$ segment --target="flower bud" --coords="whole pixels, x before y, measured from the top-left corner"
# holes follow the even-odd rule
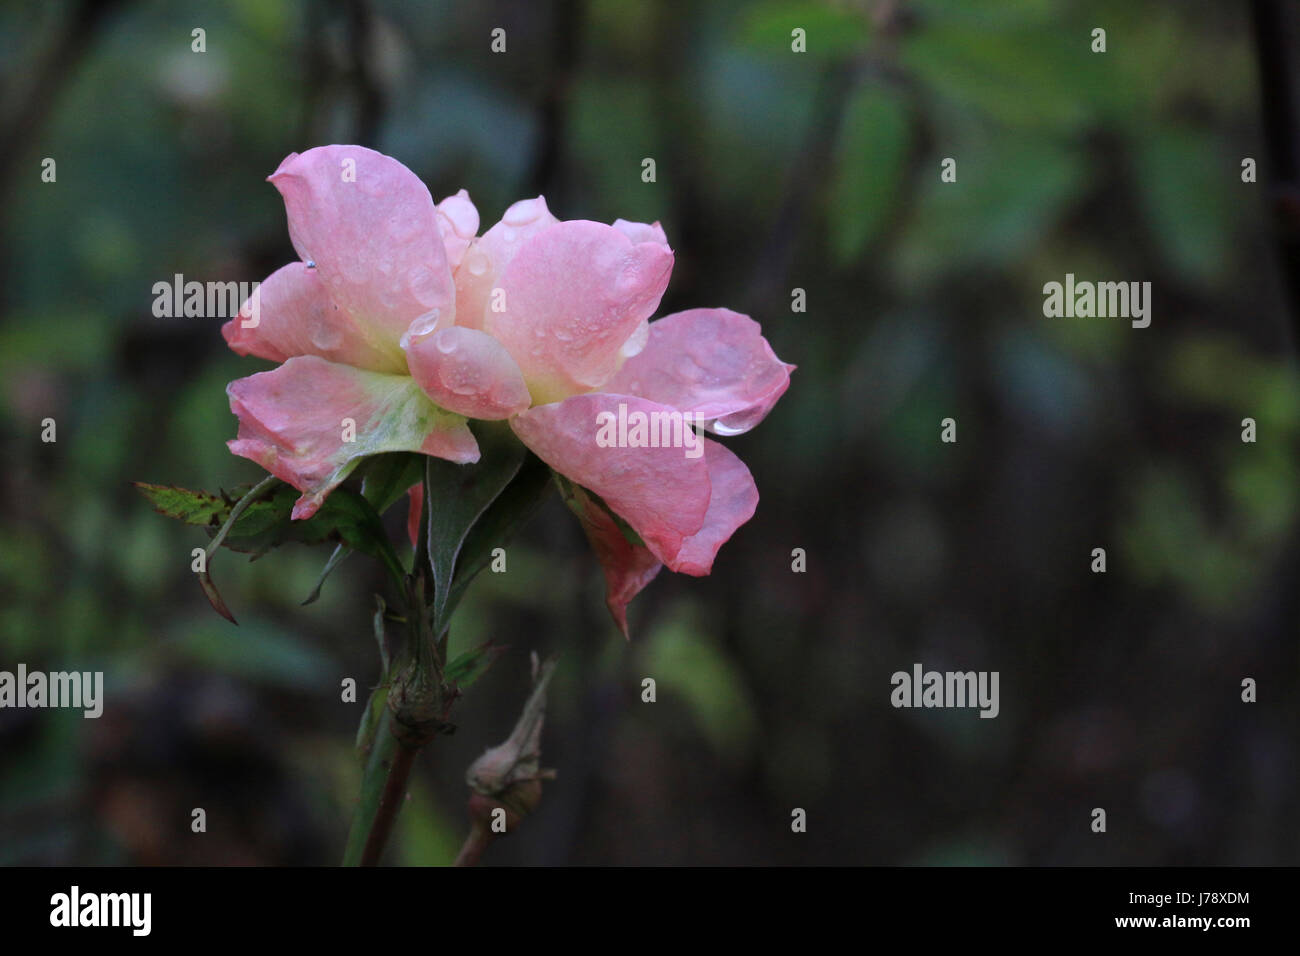
[[[540,739],[544,721],[546,690],[554,671],[555,661],[550,659],[539,667],[534,653],[534,688],[513,731],[504,743],[488,750],[470,766],[465,778],[472,791],[469,803],[470,817],[477,824],[491,819],[494,810],[501,808],[506,811],[507,831],[534,810],[540,801],[542,792],[541,780],[554,778],[556,772],[540,768]]]
[[[387,702],[394,719],[393,733],[402,741],[413,746],[423,745],[443,728],[445,717],[444,697],[439,679],[418,659],[408,663],[394,679]]]

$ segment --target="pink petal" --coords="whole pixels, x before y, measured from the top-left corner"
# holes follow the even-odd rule
[[[635,243],[648,242],[655,242],[667,246],[668,244],[665,232],[658,221],[652,224],[648,224],[617,219],[612,225]]]
[[[535,407],[509,420],[518,437],[551,468],[597,494],[638,533],[652,553],[667,565],[673,562],[686,539],[700,531],[705,522],[710,495],[708,467],[703,456],[688,458],[689,449],[678,447],[601,447],[596,437],[601,433],[600,412],[618,415],[622,403],[628,413],[675,415],[675,410],[632,396],[598,393],[572,397],[561,402]]]
[[[685,540],[670,568],[674,571],[699,576],[710,574],[716,553],[736,530],[753,516],[760,496],[750,472],[741,460],[723,445],[704,438],[706,462],[712,491],[704,523],[700,530]]]
[[[485,316],[491,305],[492,293],[503,270],[529,238],[559,222],[550,212],[543,196],[516,202],[507,209],[502,219],[472,243],[455,274],[457,303],[456,324],[474,329],[483,329]]]
[[[606,580],[606,602],[611,615],[625,637],[629,637],[626,609],[631,600],[650,583],[662,567],[661,563],[647,548],[631,543],[605,509],[580,487],[572,486],[573,496],[568,503],[577,515],[600,563]]]
[[[320,274],[301,262],[292,262],[276,271],[259,285],[256,297],[258,305],[255,313],[247,302],[241,313],[222,326],[222,333],[232,350],[241,355],[252,355],[279,362],[296,355],[317,355],[330,361],[372,370],[399,373],[405,371],[405,359],[394,343],[374,341],[365,328],[331,302]]]
[[[463,419],[433,406],[410,377],[378,373],[333,363],[315,356],[295,356],[273,370],[234,381],[227,386],[231,409],[239,420],[238,438],[227,443],[232,453],[255,461],[303,493],[293,509],[293,519],[310,517],[364,456],[391,451],[414,451],[465,463],[478,460],[478,447]],[[344,442],[345,418],[355,423],[355,441]]]
[[[284,197],[292,243],[302,259],[313,262],[333,302],[367,328],[377,342],[395,344],[414,319],[434,313],[450,325],[455,303],[454,287],[433,201],[425,185],[399,161],[361,146],[337,146],[316,147],[302,154],[291,154],[269,178]]]
[[[495,420],[504,419],[527,409],[530,404],[530,397],[520,369],[502,345],[485,332],[458,326],[451,326],[423,334],[417,327],[407,332],[402,341],[411,375],[430,398],[445,409],[472,418]]]
[[[659,242],[633,242],[619,228],[577,219],[560,223],[530,238],[506,266],[497,284],[504,296],[504,311],[487,310],[484,328],[505,345],[522,370],[536,404],[544,404],[601,386],[616,372],[623,357],[621,351],[637,329],[655,310],[669,278],[673,262],[672,251]]]
[[[793,366],[779,360],[761,333],[760,325],[749,317],[723,308],[685,310],[662,318],[649,324],[649,339],[643,350],[626,361],[604,390],[637,395],[713,421],[711,429],[723,435],[745,432],[759,423],[788,387]]]
[[[455,194],[445,198],[437,205],[438,221],[450,269],[454,272],[462,262],[465,252],[475,237],[480,223],[479,215],[466,190],[462,189]]]

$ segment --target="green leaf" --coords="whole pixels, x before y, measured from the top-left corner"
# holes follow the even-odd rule
[[[495,547],[504,547],[513,536],[536,512],[549,489],[551,470],[535,455],[528,453],[515,476],[469,531],[458,559],[446,613],[450,614],[475,576],[489,564]]]
[[[369,697],[362,719],[359,724],[356,740],[356,750],[364,766],[368,760],[374,744],[377,730],[382,722],[381,718],[387,709],[386,704],[390,686],[384,684],[374,689]]]
[[[312,590],[301,603],[302,606],[307,606],[318,600],[325,580],[332,572],[352,551],[346,545],[339,543],[323,568]]]
[[[229,513],[231,503],[220,496],[202,491],[193,491],[183,488],[139,482],[133,482],[135,486],[161,514],[194,525],[219,525]]]
[[[377,514],[382,515],[414,485],[420,482],[423,469],[423,456],[415,453],[399,452],[372,456],[363,463],[362,495],[374,508]],[[301,603],[305,606],[318,600],[325,580],[332,572],[353,550],[347,545],[340,542],[324,567],[312,591]]]
[[[224,542],[241,516],[252,504],[261,499],[267,490],[278,485],[280,480],[269,475],[236,502],[230,502],[228,513],[224,515],[218,528],[214,531],[210,530],[212,538],[203,556],[202,570],[198,571],[200,586],[214,610],[233,624],[238,623],[220,595],[211,574],[208,564],[214,551]],[[216,515],[207,516],[213,502],[207,501],[196,511],[188,508],[187,504],[198,501],[203,493],[191,494],[187,496],[177,494],[181,489],[170,489],[171,503],[175,512],[188,520],[197,520],[200,513],[215,520]],[[183,500],[178,503],[175,499],[188,497],[189,502]],[[158,486],[151,486],[149,492],[155,492]],[[223,494],[223,502],[227,500]]]
[[[478,437],[481,458],[475,465],[459,465],[432,457],[426,458],[425,533],[435,584],[434,611],[434,635],[443,634],[450,605],[451,588],[462,547],[472,527],[504,490],[519,471],[528,452],[504,423],[479,422]]]
[[[382,668],[382,674],[385,681],[389,678],[391,667],[391,652],[384,623],[387,609],[386,603],[381,595],[376,595],[376,609],[373,619],[373,628],[379,651]]]
[[[489,641],[476,648],[467,651],[459,655],[448,664],[444,673],[445,682],[463,690],[477,681],[508,648]]]
[[[233,624],[238,624],[236,619],[222,598],[211,576],[210,571],[206,569],[197,573],[201,589],[215,611]]]
[[[335,489],[312,518],[294,521],[289,517],[299,493],[288,485],[280,484],[271,492],[250,503],[234,520],[221,544],[231,550],[258,555],[289,541],[311,544],[335,542],[365,553],[381,561],[396,581],[401,582],[405,572],[390,543],[379,515],[362,494],[343,487]],[[141,492],[162,513],[194,525],[199,525],[215,536],[244,498],[265,486],[264,482],[253,489],[237,490],[239,494],[218,496],[207,492],[136,483]],[[217,594],[209,576],[205,574],[199,579],[214,606],[224,616],[233,619]]]
[[[418,453],[404,452],[393,452],[371,456],[364,465],[362,493],[380,515],[385,514],[411,487],[420,483],[423,476],[424,456]]]
[[[343,866],[355,866],[359,865],[371,827],[377,814],[387,779],[388,769],[396,755],[399,744],[391,729],[392,716],[389,707],[383,706],[379,710],[373,731],[366,730],[371,743],[365,762],[360,797],[354,814],[343,861]]]

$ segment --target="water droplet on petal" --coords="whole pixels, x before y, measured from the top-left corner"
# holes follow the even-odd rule
[[[647,343],[649,335],[649,322],[643,320],[637,327],[620,349],[620,354],[624,359],[633,357],[641,352]]]
[[[326,321],[318,321],[311,329],[309,337],[313,347],[322,351],[331,351],[337,348],[342,344],[343,334],[341,329],[331,325]]]
[[[440,310],[436,308],[414,319],[403,336],[409,343],[410,338],[424,336],[436,330],[440,317]]]
[[[389,231],[392,238],[401,244],[412,237],[419,231],[420,222],[416,216],[398,214],[389,219]]]
[[[432,269],[424,266],[419,266],[410,273],[408,279],[408,287],[413,297],[422,304],[428,306],[439,299],[439,284]]]
[[[723,436],[732,436],[742,434],[750,429],[747,427],[737,427],[725,425],[721,419],[713,421],[712,429],[716,435]]]
[[[464,190],[453,196],[448,197],[439,205],[439,209],[451,224],[456,235],[462,238],[472,238],[478,226],[478,214]]]
[[[544,206],[543,201],[539,198],[518,201],[507,209],[502,218],[502,222],[509,226],[522,226],[534,221],[540,216]]]
[[[688,355],[679,355],[675,362],[675,371],[678,376],[686,380],[694,380],[699,377],[700,369],[699,363],[692,357]]]

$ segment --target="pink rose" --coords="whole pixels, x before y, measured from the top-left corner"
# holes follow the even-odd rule
[[[791,366],[778,360],[754,320],[726,309],[692,309],[649,322],[668,283],[674,256],[659,225],[556,220],[541,197],[516,203],[480,237],[478,212],[464,190],[435,204],[424,184],[398,161],[361,146],[327,146],[288,156],[269,179],[285,199],[291,240],[303,261],[283,266],[260,285],[258,307],[227,322],[222,333],[233,350],[283,363],[278,368],[232,382],[227,390],[240,430],[229,446],[302,492],[292,516],[306,519],[365,456],[392,451],[421,452],[464,464],[479,459],[467,418],[507,420],[520,440],[550,467],[576,484],[574,506],[605,570],[609,609],[626,634],[626,605],[662,567],[694,575],[708,574],[719,547],[754,513],[759,495],[747,467],[721,444],[678,432],[684,443],[650,445],[625,422],[697,422],[719,435],[737,434],[758,425],[788,386]],[[591,493],[597,495],[644,543],[633,543]]]

